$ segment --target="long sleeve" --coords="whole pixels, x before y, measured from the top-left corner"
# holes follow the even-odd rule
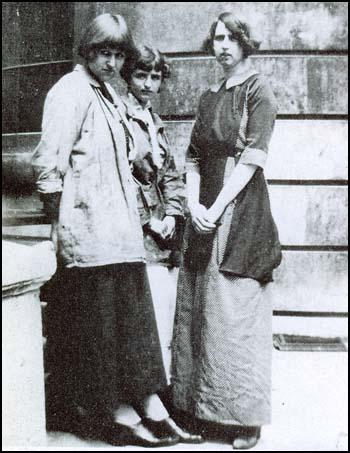
[[[173,216],[183,216],[183,208],[185,195],[184,192],[184,184],[181,175],[176,166],[174,158],[170,151],[166,160],[166,169],[164,175],[159,183],[159,187],[162,193],[164,203],[165,207],[165,214]]]
[[[37,188],[40,193],[46,193],[61,192],[63,185],[63,177],[66,172],[69,165],[70,154],[75,144],[79,137],[83,119],[83,109],[78,100],[76,93],[72,93],[72,89],[60,81],[51,89],[47,96],[44,107],[42,126],[42,133],[41,140],[35,151],[32,159],[32,163],[37,180]]]
[[[254,82],[247,92],[247,101],[243,113],[240,133],[246,136],[243,139],[244,147],[239,162],[243,164],[252,164],[264,168],[267,157],[268,148],[276,117],[277,111],[276,101],[273,93],[268,83],[263,78],[259,77]]]

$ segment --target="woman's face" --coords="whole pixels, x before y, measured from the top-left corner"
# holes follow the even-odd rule
[[[162,81],[162,72],[154,69],[150,71],[146,71],[141,69],[136,69],[132,72],[129,83],[129,88],[133,95],[138,99],[141,104],[146,105],[149,100],[150,102],[159,91]]]
[[[121,50],[107,47],[101,49],[96,52],[92,52],[91,57],[88,62],[88,66],[92,73],[100,80],[104,82],[108,82],[119,72],[123,65],[125,60],[125,55]]]
[[[216,27],[215,33],[213,41],[213,47],[216,59],[223,67],[228,69],[234,67],[238,63],[243,60],[243,52],[242,48],[237,40],[233,36],[231,32],[225,25],[223,22],[219,21]]]

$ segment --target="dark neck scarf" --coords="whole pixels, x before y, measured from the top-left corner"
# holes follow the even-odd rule
[[[113,104],[114,104],[114,102],[113,98],[107,88],[104,82],[97,78],[95,74],[91,71],[89,67],[87,67],[87,70],[89,74],[93,79],[99,83],[100,87],[99,87],[103,96],[110,102]]]

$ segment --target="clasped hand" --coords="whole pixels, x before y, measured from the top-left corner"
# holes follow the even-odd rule
[[[216,223],[223,213],[214,206],[208,209],[201,204],[198,203],[189,207],[191,218],[192,224],[196,232],[200,234],[208,234],[212,233],[216,229],[218,225]]]
[[[172,216],[166,216],[162,221],[158,219],[154,218],[152,218],[149,224],[149,228],[163,239],[171,239],[174,234],[175,230],[175,218]]]

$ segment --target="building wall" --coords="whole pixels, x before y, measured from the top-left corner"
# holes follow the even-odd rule
[[[3,173],[3,216],[6,223],[41,222],[40,202],[34,192],[33,176],[30,164],[30,156],[38,140],[38,136],[32,133],[40,132],[42,114],[45,97],[50,87],[65,73],[70,71],[72,67],[74,23],[74,4],[70,2],[2,2],[2,48],[3,52],[2,89],[2,124],[3,142],[2,151]]]
[[[73,52],[74,6],[72,2],[2,2],[3,82],[3,98],[2,121],[3,133],[26,132],[40,131],[43,102],[47,91],[58,79],[63,72],[70,70]]]
[[[166,121],[167,131],[179,165],[183,169],[185,155],[200,93],[220,76],[220,69],[213,58],[206,56],[201,50],[201,45],[213,20],[223,11],[233,11],[251,23],[254,38],[262,41],[261,52],[253,58],[255,66],[269,78],[279,104],[279,114],[271,144],[266,174],[269,182],[272,207],[283,245],[283,263],[276,272],[273,293],[275,314],[307,313],[332,314],[346,312],[347,242],[347,2],[208,2],[70,2],[65,9],[59,8],[60,14],[70,14],[65,23],[68,39],[74,17],[74,44],[78,42],[85,24],[99,13],[108,12],[123,14],[137,42],[155,46],[166,53],[171,64],[173,75],[162,92],[156,109]],[[6,165],[5,179],[13,188],[13,180],[25,182],[6,201],[8,216],[27,210],[28,218],[38,207],[33,198],[18,197],[32,181],[28,163],[30,155],[39,138],[42,103],[48,87],[60,74],[66,72],[67,62],[21,68],[14,76],[10,71],[5,72],[5,85],[17,81],[16,91],[5,98],[6,121],[4,158]],[[66,59],[73,46],[61,43],[52,55],[41,50],[43,58]],[[22,55],[18,52],[17,62],[30,57],[30,52]],[[30,235],[39,232],[28,226],[26,232]],[[34,87],[38,94],[33,99],[33,89],[27,90],[28,86]],[[51,28],[48,18],[43,28]],[[118,83],[117,88],[123,91],[126,87]],[[47,1],[44,5],[58,5]],[[19,94],[20,102],[13,102]],[[8,56],[9,64],[15,64]]]

